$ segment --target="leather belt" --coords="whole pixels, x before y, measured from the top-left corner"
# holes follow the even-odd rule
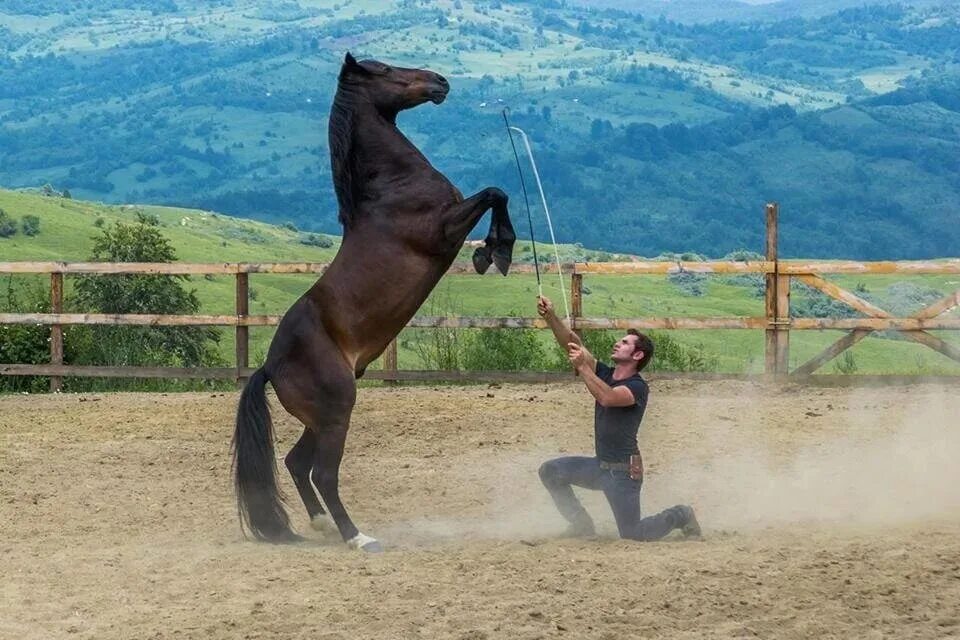
[[[629,463],[616,463],[610,462],[600,461],[598,466],[602,469],[615,470],[619,470],[624,471],[629,470]]]

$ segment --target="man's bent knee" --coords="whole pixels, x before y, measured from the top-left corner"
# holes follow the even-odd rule
[[[559,476],[559,471],[556,464],[552,460],[543,463],[539,468],[538,472],[542,483],[548,488],[557,486],[561,484]]]

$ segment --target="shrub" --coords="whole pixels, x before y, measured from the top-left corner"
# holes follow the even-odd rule
[[[333,247],[334,243],[332,239],[324,235],[312,233],[303,234],[298,241],[302,244],[310,246],[316,246],[322,248],[329,248]]]
[[[719,365],[718,357],[707,352],[703,344],[685,345],[679,342],[664,332],[648,332],[649,336],[653,342],[655,347],[654,356],[645,371],[662,371],[705,372],[716,371]]]
[[[707,276],[704,274],[695,273],[687,271],[671,272],[668,277],[669,282],[678,288],[683,295],[698,297],[704,295],[706,286]]]
[[[645,333],[654,342],[654,357],[643,371],[702,372],[715,371],[719,365],[718,357],[708,353],[702,344],[690,346],[682,344],[665,332],[651,331]],[[609,357],[613,344],[623,336],[625,332],[605,330],[584,330],[582,337],[585,346],[598,360],[609,363]],[[564,370],[571,369],[565,352],[559,349],[548,364],[551,369]]]
[[[862,317],[862,314],[852,307],[827,295],[815,288],[799,282],[792,282],[790,292],[803,294],[792,298],[790,309],[790,317],[839,318],[845,318]]]
[[[928,286],[907,281],[901,281],[889,285],[886,289],[886,301],[878,303],[896,316],[907,316],[939,300],[945,295],[942,291]]]
[[[460,370],[463,330],[455,327],[451,328],[442,327],[434,329],[409,329],[410,340],[404,338],[403,344],[411,346],[418,355],[425,368],[439,370]],[[454,316],[462,313],[462,303],[454,295],[449,284],[439,286],[421,309],[421,315],[434,316]]]
[[[50,328],[44,325],[0,325],[0,362],[20,364],[48,364],[50,360],[50,348],[49,344]],[[11,275],[7,280],[6,290],[0,301],[0,310],[16,313],[46,313],[50,311],[49,293],[38,285],[23,287],[17,290],[13,289],[13,279]],[[32,376],[0,376],[0,390],[20,392],[41,392],[47,389],[47,378]]]
[[[40,230],[40,220],[38,216],[32,215],[25,215],[21,221],[21,229],[26,236],[35,236],[39,234]]]
[[[473,330],[465,336],[462,354],[463,368],[469,370],[494,371],[529,370],[542,370],[547,363],[543,347],[539,339],[537,329],[487,329]]]
[[[744,249],[738,249],[727,254],[721,259],[728,261],[748,262],[751,261],[764,261],[766,257],[762,254]]]
[[[17,227],[13,219],[4,211],[0,208],[0,238],[7,238],[16,235]]]

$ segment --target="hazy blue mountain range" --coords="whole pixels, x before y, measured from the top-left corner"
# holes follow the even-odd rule
[[[761,21],[780,20],[797,17],[817,18],[844,10],[872,5],[908,5],[921,8],[938,7],[949,3],[944,0],[913,0],[906,2],[899,0],[574,0],[573,4],[577,6],[605,9],[615,9],[644,14],[654,17],[662,16],[675,21],[690,23],[717,21]]]
[[[784,254],[807,257],[906,258],[957,255],[960,250],[960,10],[957,2],[863,5],[846,0],[786,0],[765,4],[640,0],[609,9],[586,6],[603,0],[508,2],[496,0],[297,0],[5,0],[0,5],[0,186],[18,188],[51,184],[87,199],[195,206],[336,234],[339,230],[329,168],[325,126],[338,68],[345,51],[409,66],[427,66],[448,76],[454,89],[446,103],[401,114],[399,125],[465,193],[495,183],[510,192],[514,217],[525,215],[516,169],[500,113],[504,106],[532,138],[559,241],[643,255],[692,250],[711,255],[762,247],[764,201],[781,201]],[[706,7],[727,12],[725,21],[707,23]],[[540,239],[547,235],[539,206],[533,201]]]

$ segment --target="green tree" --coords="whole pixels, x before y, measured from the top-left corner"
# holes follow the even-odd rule
[[[75,328],[72,336],[78,364],[138,365],[143,366],[206,366],[223,364],[215,349],[221,333],[212,327],[89,326]],[[188,290],[183,286],[190,278],[184,275],[138,275],[93,275],[78,278],[73,303],[85,312],[116,314],[124,313],[145,314],[194,314],[200,310],[200,303],[194,290]],[[154,217],[139,215],[135,225],[119,222],[104,228],[95,239],[91,261],[122,262],[171,262],[175,260],[175,250],[158,228]]]

